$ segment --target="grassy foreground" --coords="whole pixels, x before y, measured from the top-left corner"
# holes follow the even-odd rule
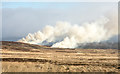
[[[2,50],[0,50],[2,53],[2,55],[0,55],[2,58],[2,72],[118,72],[119,67],[118,64],[118,50],[116,49],[71,49],[55,48],[51,48],[46,46],[42,46],[30,44],[23,43],[17,42],[13,42],[3,41],[2,44]]]

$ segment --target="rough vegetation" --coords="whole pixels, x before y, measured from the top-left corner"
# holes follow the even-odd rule
[[[53,48],[46,46],[35,45],[31,44],[16,42],[3,41],[2,44],[2,56],[1,54],[2,60],[2,71],[5,72],[118,72],[119,67],[118,60],[118,50],[116,49],[71,49],[57,48]]]

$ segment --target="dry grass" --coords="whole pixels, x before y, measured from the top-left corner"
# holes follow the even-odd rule
[[[101,66],[97,66],[89,65],[90,66],[86,65],[75,65],[77,66],[71,65],[59,65],[51,64],[47,62],[46,63],[34,62],[4,62],[2,63],[3,65],[2,71],[5,72],[117,72],[117,69],[114,67]]]
[[[5,72],[118,72],[118,54],[118,50],[114,49],[68,49],[52,48],[44,46],[42,47],[43,46],[33,45],[31,46],[30,44],[20,43],[4,42],[3,45],[2,55],[1,56],[3,60],[2,63],[2,71]],[[27,51],[26,51],[22,49],[23,48],[26,48]],[[22,45],[22,48],[19,47]]]

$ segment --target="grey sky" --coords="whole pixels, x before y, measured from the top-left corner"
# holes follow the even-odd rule
[[[69,2],[65,3],[66,2],[60,3],[55,2],[53,3],[43,3],[35,2],[37,3],[27,2],[23,2],[19,3],[15,2],[10,3],[4,2],[2,8],[2,30],[3,40],[17,40],[25,36],[29,33],[33,33],[39,31],[37,30],[42,30],[42,28],[46,25],[56,25],[54,24],[58,21],[65,21],[69,22],[73,24],[81,24],[83,23],[92,21],[102,16],[107,16],[105,15],[110,13],[109,12],[116,12],[117,8],[117,3],[101,2],[96,3],[94,2],[80,2],[74,3],[76,2],[70,3]]]

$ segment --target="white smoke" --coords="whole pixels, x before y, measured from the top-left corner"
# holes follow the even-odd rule
[[[105,17],[103,17],[93,22],[89,23],[85,23],[81,25],[76,24],[72,25],[70,23],[66,22],[57,22],[55,26],[52,26],[48,25],[41,31],[35,32],[37,33],[31,34],[29,33],[26,37],[19,40],[19,42],[22,42],[34,44],[39,44],[44,45],[46,42],[46,44],[53,43],[52,46],[52,47],[67,48],[74,48],[78,46],[78,44],[83,43],[87,43],[98,42],[107,40],[113,36],[118,34],[117,24],[111,23],[111,20]]]

